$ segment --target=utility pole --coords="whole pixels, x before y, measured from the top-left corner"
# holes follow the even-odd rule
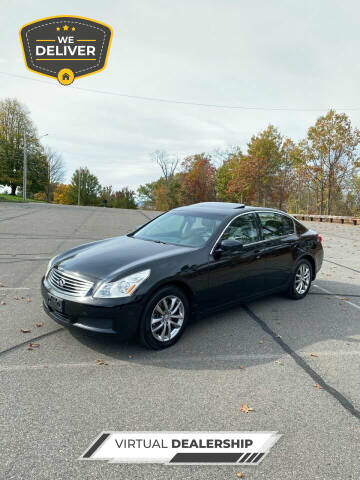
[[[79,168],[78,175],[78,206],[80,206],[80,192],[81,188],[80,184],[81,180],[81,168]]]
[[[24,136],[23,134],[24,144],[24,148],[23,171],[23,200],[26,201],[27,193],[27,154],[26,137],[26,133],[24,129]]]

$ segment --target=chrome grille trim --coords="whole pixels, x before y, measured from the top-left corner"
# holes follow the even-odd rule
[[[83,297],[87,295],[90,290],[93,286],[93,283],[88,281],[71,275],[55,268],[52,268],[49,273],[47,279],[50,285],[55,289],[65,294],[78,297]]]

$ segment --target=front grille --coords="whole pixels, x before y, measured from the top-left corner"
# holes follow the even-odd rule
[[[93,283],[66,273],[55,268],[52,268],[50,271],[47,279],[51,286],[52,286],[57,290],[71,296],[81,297],[86,296],[89,291],[92,287]]]

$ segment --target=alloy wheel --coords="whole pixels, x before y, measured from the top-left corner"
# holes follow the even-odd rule
[[[151,333],[155,339],[161,342],[165,342],[173,339],[180,331],[184,321],[185,312],[184,305],[181,299],[174,295],[163,297],[156,305],[151,316]]]
[[[298,269],[295,276],[295,288],[296,292],[300,295],[303,295],[308,289],[310,284],[310,280],[311,272],[309,267],[306,263],[302,263],[298,268]]]

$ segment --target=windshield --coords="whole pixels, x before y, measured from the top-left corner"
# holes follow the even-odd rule
[[[183,246],[196,247],[202,247],[210,238],[219,226],[222,220],[209,215],[193,213],[187,214],[183,212],[169,212],[159,217],[134,234],[133,237],[140,239],[174,244]]]

